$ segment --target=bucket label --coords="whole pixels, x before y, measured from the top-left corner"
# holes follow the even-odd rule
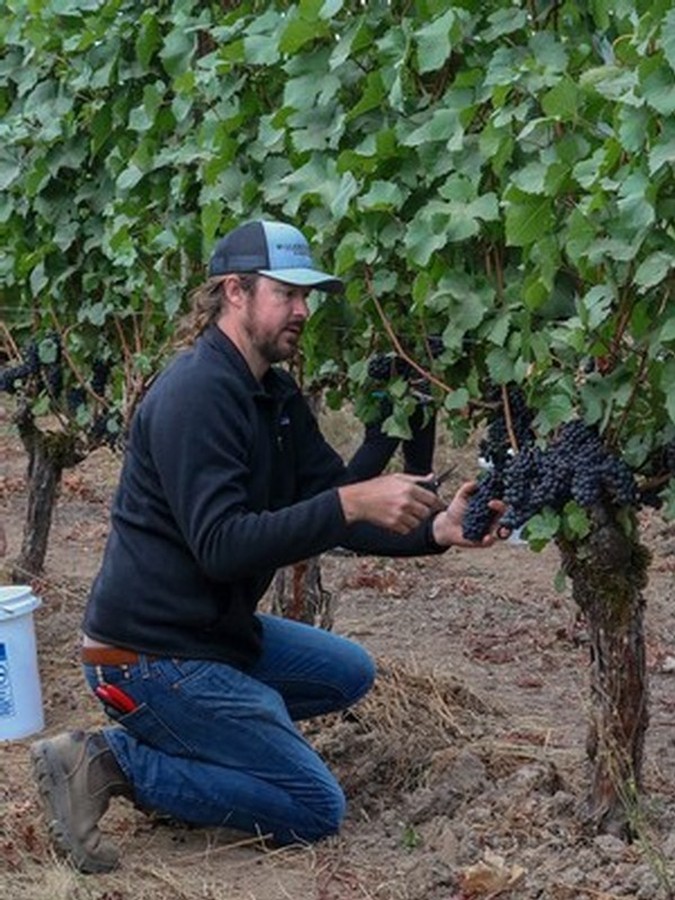
[[[0,718],[5,717],[13,716],[15,713],[14,703],[6,645],[0,642]]]

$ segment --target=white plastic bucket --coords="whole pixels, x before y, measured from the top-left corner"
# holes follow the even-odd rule
[[[41,603],[28,586],[0,586],[0,741],[22,738],[42,730],[44,726],[44,718],[41,689],[37,661],[37,653],[33,617],[33,612]]]

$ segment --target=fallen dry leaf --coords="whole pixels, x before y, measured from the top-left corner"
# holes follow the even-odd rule
[[[486,849],[482,860],[478,863],[468,867],[461,872],[461,883],[463,891],[470,897],[495,897],[521,883],[526,874],[526,869],[517,865],[507,866],[504,858]]]

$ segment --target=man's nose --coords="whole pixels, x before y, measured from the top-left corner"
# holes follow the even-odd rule
[[[310,314],[307,295],[300,294],[294,297],[293,306],[293,314],[304,319],[308,318]]]

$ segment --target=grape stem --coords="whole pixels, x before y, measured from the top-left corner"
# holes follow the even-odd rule
[[[506,385],[502,383],[501,389],[504,417],[507,431],[509,438],[509,442],[515,454],[519,452],[519,446],[513,426],[512,414],[508,394],[508,390]]]
[[[5,344],[11,352],[10,354],[10,358],[15,358],[20,359],[21,355],[18,347],[7,327],[4,321],[0,319],[0,329],[3,334],[3,340]]]

